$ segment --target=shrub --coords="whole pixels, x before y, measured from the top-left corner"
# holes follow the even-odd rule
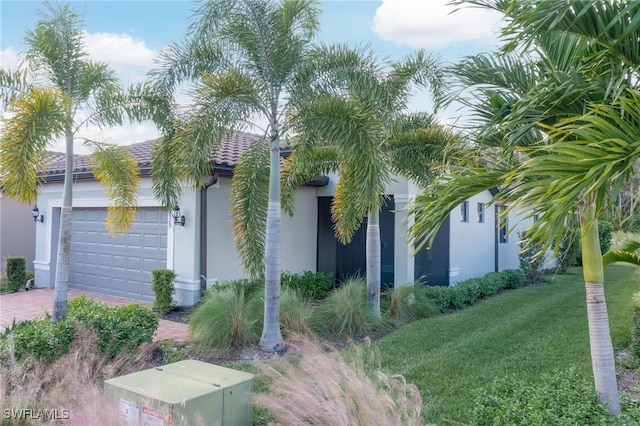
[[[481,298],[489,297],[496,294],[501,290],[505,289],[505,282],[503,274],[499,272],[490,272],[485,275],[481,278],[480,295]]]
[[[516,269],[508,269],[500,272],[503,281],[503,285],[504,289],[515,289],[520,288],[524,286],[525,279],[523,271]]]
[[[379,330],[383,327],[382,321],[374,316],[368,305],[365,282],[361,279],[349,279],[340,288],[332,292],[319,307],[314,310],[310,318],[310,326],[313,331],[323,336],[348,336],[352,337],[364,335]]]
[[[413,284],[389,289],[383,293],[381,303],[383,311],[388,318],[402,322],[408,322],[430,317],[440,313],[439,308],[433,300],[426,295],[425,288],[417,284]]]
[[[475,304],[480,299],[481,291],[481,278],[471,278],[458,283],[451,289],[454,293],[454,301],[456,308],[460,309]]]
[[[360,347],[355,347],[346,358],[340,350],[327,350],[310,341],[304,341],[299,344],[305,354],[300,357],[290,357],[279,362],[259,365],[261,375],[268,377],[275,386],[267,393],[256,392],[253,396],[253,401],[257,407],[264,407],[275,420],[269,424],[298,425],[415,425],[422,424],[421,414],[422,402],[416,385],[406,383],[402,376],[386,374],[378,371],[368,374],[367,356]]]
[[[632,319],[633,326],[631,338],[631,344],[630,348],[633,355],[638,359],[640,359],[640,293],[635,293],[633,296]]]
[[[155,294],[154,307],[157,312],[164,314],[170,312],[172,309],[173,297],[171,296],[175,293],[174,282],[176,275],[174,271],[167,269],[157,269],[152,271],[152,282],[151,287]]]
[[[525,281],[525,285],[535,284],[539,283],[544,273],[543,267],[544,269],[545,256],[543,252],[543,243],[533,244],[528,235],[528,231],[518,232],[518,234],[520,241],[520,249],[518,255],[520,268],[524,273]]]
[[[606,253],[611,248],[611,244],[614,228],[612,223],[606,220],[598,220],[598,230],[600,246],[602,254]]]
[[[51,361],[68,352],[69,347],[75,336],[74,322],[68,319],[58,322],[53,322],[49,316],[39,316],[34,319],[20,322],[13,326],[8,336],[3,338],[3,345],[8,345],[7,350],[2,351],[5,356],[11,354],[11,341],[12,343],[13,354],[17,360],[21,360],[28,356],[32,356],[40,360],[47,361]]]
[[[99,338],[99,350],[109,356],[114,356],[121,351],[129,351],[137,349],[140,345],[146,342],[151,342],[158,325],[158,316],[150,309],[137,303],[121,306],[112,306],[100,301],[87,298],[84,294],[68,301],[68,318],[72,319],[83,325],[95,330]]]
[[[26,279],[25,275],[26,271],[26,257],[14,257],[10,256],[6,258],[6,265],[7,285],[8,291],[13,292],[19,291],[26,283]]]
[[[520,270],[505,270],[500,272],[491,272],[480,278],[473,278],[462,281],[452,286],[424,286],[423,290],[426,296],[433,301],[438,308],[443,312],[451,311],[464,308],[473,305],[479,300],[493,295],[504,289],[514,289],[524,286],[524,273]]]
[[[308,302],[296,291],[287,287],[282,287],[280,293],[280,323],[282,334],[286,336],[294,334],[310,334],[307,318],[308,318],[310,309]],[[254,324],[254,330],[258,335],[262,332],[264,317],[264,292],[258,292],[256,291],[251,297],[247,304],[246,311]]]
[[[577,226],[570,226],[566,232],[558,252],[557,261],[561,271],[565,272],[569,266],[582,266],[582,257],[580,228]],[[606,253],[611,247],[612,237],[614,228],[612,223],[606,220],[598,220],[598,231],[600,248],[602,254]]]
[[[427,297],[434,301],[437,307],[443,312],[453,310],[453,292],[451,291],[451,287],[443,286],[428,286],[428,285],[424,287],[424,292]]]
[[[581,265],[580,233],[579,227],[571,226],[565,229],[556,259],[557,264],[562,272],[566,272],[569,267]]]
[[[281,278],[281,282],[283,287],[291,288],[295,290],[303,297],[308,300],[318,300],[326,298],[332,287],[332,275],[320,272],[304,271],[302,275],[291,274],[287,271],[283,271]]]
[[[256,318],[245,310],[245,301],[249,299],[245,295],[246,286],[227,284],[209,292],[204,301],[194,309],[189,325],[192,334],[205,349],[216,348],[228,349],[228,348],[241,346],[258,341],[259,335],[256,331]]]
[[[478,426],[545,425],[581,425],[626,424],[621,417],[620,423],[615,422],[615,417],[608,412],[605,406],[598,403],[597,394],[591,382],[569,369],[569,372],[559,372],[543,376],[538,384],[527,383],[514,376],[506,377],[495,381],[492,387],[477,396],[473,410],[473,424]]]
[[[251,280],[242,278],[244,279],[229,280],[219,283],[211,287],[203,296],[203,301],[213,294],[220,291],[226,291],[229,289],[242,292],[247,299],[251,297],[256,293],[264,294],[264,282],[256,280]]]

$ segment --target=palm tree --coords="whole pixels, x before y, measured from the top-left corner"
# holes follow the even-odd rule
[[[265,0],[211,0],[201,4],[194,14],[187,40],[181,44],[172,44],[163,52],[159,69],[153,72],[152,77],[160,92],[175,95],[180,83],[196,82],[191,108],[173,113],[174,126],[166,128],[164,142],[158,145],[154,157],[154,187],[159,198],[167,205],[171,205],[179,194],[178,178],[200,187],[210,172],[209,156],[232,131],[260,128],[263,135],[243,159],[245,172],[235,174],[234,188],[248,182],[241,177],[257,179],[268,187],[268,208],[249,211],[240,207],[253,205],[249,199],[231,201],[239,207],[234,210],[236,245],[246,268],[251,275],[265,277],[265,302],[264,325],[260,346],[264,351],[279,351],[285,347],[279,325],[281,204],[280,199],[280,154],[283,135],[287,130],[282,118],[296,93],[291,90],[295,77],[305,62],[318,29],[319,9],[315,0],[284,0],[276,2]],[[247,241],[257,241],[257,253]],[[268,177],[263,173],[268,160]]]
[[[293,119],[296,134],[292,144],[293,152],[285,166],[285,193],[291,196],[297,186],[321,174],[338,171],[339,177],[332,206],[332,213],[338,240],[347,244],[362,224],[363,217],[367,215],[366,242],[366,273],[368,301],[374,315],[380,318],[380,270],[381,260],[379,212],[384,202],[385,187],[392,179],[392,173],[408,169],[410,147],[424,140],[420,131],[434,124],[434,118],[426,114],[407,114],[407,104],[413,87],[429,87],[438,95],[441,84],[437,60],[421,51],[401,61],[392,63],[379,61],[368,49],[352,49],[345,46],[334,46],[318,50],[307,66],[297,90],[300,94]],[[427,168],[425,163],[415,169],[415,178]],[[335,68],[336,63],[344,64],[341,68]]]
[[[448,181],[435,184],[415,203],[416,223],[413,232],[414,238],[430,240],[446,212],[469,195],[495,185],[502,188],[494,201],[513,208],[526,209],[529,217],[539,215],[542,219],[532,224],[531,244],[542,243],[543,248],[560,245],[568,213],[579,213],[593,374],[600,399],[612,413],[620,413],[620,408],[603,284],[603,266],[598,239],[598,217],[605,206],[615,200],[624,182],[630,177],[640,150],[637,142],[640,107],[637,84],[640,56],[638,49],[640,3],[615,1],[560,2],[471,0],[467,3],[501,10],[510,21],[504,32],[508,41],[503,51],[520,53],[533,46],[539,57],[532,66],[525,64],[511,69],[497,65],[507,56],[496,56],[463,78],[463,82],[475,81],[480,90],[475,92],[478,102],[471,102],[479,120],[478,142],[494,141],[496,155],[482,167],[453,170]],[[498,75],[500,84],[483,86],[482,76]]]
[[[49,5],[34,29],[26,34],[25,67],[16,71],[0,69],[1,97],[7,113],[0,136],[0,175],[4,193],[31,203],[38,195],[38,184],[43,178],[38,173],[46,161],[47,149],[57,137],[64,137],[66,144],[65,174],[58,244],[58,251],[53,312],[53,320],[58,321],[65,318],[69,276],[72,212],[73,152],[76,135],[87,125],[122,125],[124,115],[131,119],[141,120],[154,114],[144,104],[151,94],[142,86],[133,87],[126,93],[118,84],[114,73],[107,64],[88,60],[84,44],[80,18],[68,5],[57,7]],[[105,187],[107,195],[112,201],[107,218],[107,227],[111,235],[125,231],[136,216],[136,194],[139,180],[137,166],[124,148],[84,139],[84,144],[92,151],[91,164],[94,175]]]

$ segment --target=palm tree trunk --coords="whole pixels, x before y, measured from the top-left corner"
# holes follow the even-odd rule
[[[607,404],[609,411],[615,415],[621,412],[616,378],[614,354],[611,340],[604,288],[604,276],[602,258],[599,241],[597,220],[594,216],[594,207],[592,203],[584,209],[581,218],[581,234],[583,269],[586,291],[590,346],[593,371],[596,389],[599,395],[600,402]]]
[[[73,134],[71,128],[71,122],[69,119],[66,131],[66,145],[65,172],[63,192],[63,201],[61,211],[58,241],[56,275],[54,292],[53,313],[53,320],[57,322],[66,318],[67,314],[67,305],[69,282],[72,216],[72,194],[73,172]]]
[[[280,301],[281,255],[281,215],[280,192],[280,166],[279,162],[280,152],[278,129],[278,123],[274,118],[272,126],[270,160],[269,200],[267,213],[265,243],[265,286],[263,330],[259,345],[263,351],[274,352],[283,350],[285,346],[280,329],[279,313]]]
[[[380,271],[381,265],[381,248],[379,222],[379,211],[369,210],[366,237],[366,250],[367,292],[368,301],[371,311],[377,318],[381,318],[380,305],[380,299],[381,277]]]

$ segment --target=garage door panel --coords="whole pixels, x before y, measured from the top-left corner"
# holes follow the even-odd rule
[[[167,228],[166,218],[168,214],[163,209],[153,208],[140,209],[133,224],[128,233],[112,238],[105,230],[106,209],[74,208],[73,213],[71,267],[71,287],[149,301],[153,301],[154,295],[150,287],[152,270],[166,267]]]

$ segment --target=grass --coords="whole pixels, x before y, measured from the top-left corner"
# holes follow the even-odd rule
[[[474,306],[455,313],[414,322],[376,342],[383,369],[404,376],[408,383],[414,383],[420,391],[424,402],[423,420],[443,425],[468,423],[474,398],[478,390],[492,383],[494,379],[515,373],[520,379],[535,381],[543,374],[573,368],[579,373],[591,378],[591,372],[584,286],[580,268],[573,268],[566,274],[554,277],[551,283],[503,293]],[[606,272],[606,292],[613,343],[615,348],[625,347],[629,343],[631,331],[631,294],[640,291],[640,280],[633,267],[614,265]]]

